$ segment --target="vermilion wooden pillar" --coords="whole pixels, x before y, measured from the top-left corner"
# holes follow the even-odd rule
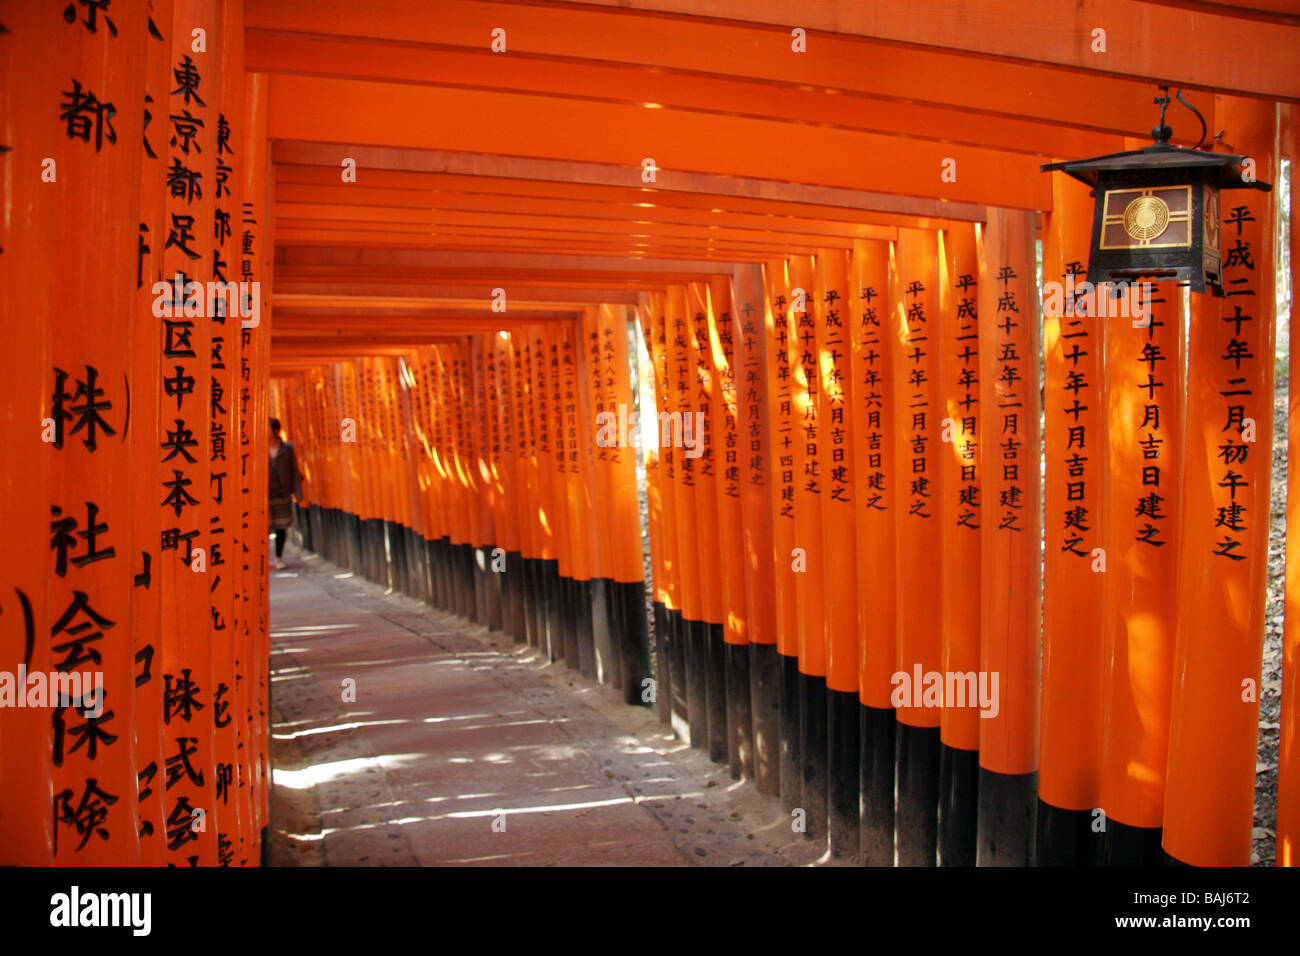
[[[19,282],[56,287],[51,311],[21,315],[17,322],[51,323],[52,343],[41,387],[53,440],[41,445],[50,476],[38,499],[23,491],[19,499],[45,516],[49,535],[40,550],[25,556],[45,577],[47,618],[35,623],[37,640],[50,649],[46,670],[81,678],[82,687],[52,693],[40,716],[52,732],[52,803],[26,809],[34,829],[52,815],[55,865],[133,865],[139,861],[134,726],[134,657],[131,573],[134,541],[130,375],[139,303],[137,279],[144,96],[148,37],[145,4],[136,1],[113,9],[118,35],[82,16],[67,24],[52,7],[30,21],[25,10],[5,11],[11,40],[34,73],[18,81],[42,107],[29,112],[19,105],[19,121],[33,123],[20,140],[51,134],[42,144],[52,180],[41,181],[42,153],[28,154],[17,179],[55,226],[41,259]],[[24,617],[11,585],[4,593],[7,628],[15,628]],[[24,423],[39,434],[45,421]]]
[[[1193,294],[1188,342],[1186,453],[1182,485],[1184,547],[1179,572],[1177,641],[1173,656],[1173,685],[1163,839],[1164,853],[1182,863],[1206,866],[1244,866],[1250,863],[1270,529],[1274,387],[1276,194],[1243,189],[1221,192],[1218,228],[1225,299]],[[1235,150],[1254,159],[1257,179],[1271,183],[1278,177],[1276,104],[1217,97],[1214,125]]]
[[[1100,797],[1101,715],[1107,559],[1102,547],[1107,470],[1106,335],[1111,322],[1126,320],[1101,318],[1084,282],[1088,261],[1093,205],[1088,189],[1062,173],[1053,174],[1053,204],[1044,241],[1045,469],[1045,555],[1042,713],[1035,860],[1041,866],[1088,866],[1101,833],[1094,829]]]
[[[974,866],[978,794],[978,752],[981,705],[979,695],[982,492],[980,450],[985,437],[980,427],[980,399],[978,261],[974,224],[958,224],[940,234],[939,297],[942,327],[936,345],[940,352],[940,419],[936,458],[942,490],[940,502],[943,605],[941,616],[941,657],[946,691],[951,686],[960,699],[945,699],[942,712],[937,843],[937,862],[944,866]]]
[[[819,249],[814,285],[818,379],[822,408],[817,440],[822,470],[819,482],[822,509],[825,587],[827,802],[827,831],[832,857],[849,859],[858,853],[860,824],[859,787],[859,684],[860,644],[858,602],[856,499],[861,490],[855,444],[857,426],[852,369],[853,324],[855,312],[849,290],[849,255],[846,249]]]
[[[733,313],[734,362],[737,394],[737,428],[741,462],[741,495],[747,630],[754,748],[754,783],[761,793],[776,794],[779,790],[779,662],[776,650],[775,578],[772,557],[773,521],[772,492],[776,475],[769,423],[774,410],[768,402],[773,384],[768,375],[767,356],[773,333],[772,305],[767,295],[762,265],[739,265],[735,271]]]
[[[49,425],[52,391],[51,324],[31,317],[55,315],[60,287],[50,279],[59,224],[55,214],[60,186],[41,181],[43,159],[60,159],[69,148],[95,146],[68,138],[61,124],[49,123],[48,99],[67,83],[65,58],[54,54],[54,41],[42,46],[36,42],[51,22],[49,10],[30,5],[5,12],[6,34],[0,36],[0,146],[0,169],[6,183],[32,197],[0,221],[0,278],[6,293],[0,297],[0,320],[9,338],[0,358],[0,482],[0,508],[8,544],[0,552],[0,662],[16,675],[21,664],[34,673],[49,674],[51,663],[46,592],[51,458],[45,439],[54,437]],[[51,786],[51,721],[49,710],[12,706],[17,700],[7,701],[0,729],[0,865],[49,865],[53,850],[53,790]],[[30,46],[31,57],[13,55],[19,44]]]
[[[896,467],[895,440],[906,424],[897,410],[894,382],[899,341],[893,319],[890,242],[861,240],[854,243],[850,289],[853,312],[853,399],[855,403],[855,461],[859,479],[857,510],[858,627],[861,637],[859,669],[861,858],[865,866],[893,866],[894,859],[895,771],[897,721],[891,697],[897,664],[896,610],[897,606],[896,511],[902,499],[897,491],[904,474]]]
[[[980,773],[977,865],[1028,865],[1032,860],[1038,747],[1041,625],[1041,442],[1038,356],[1041,347],[1034,275],[1033,214],[990,209],[980,252],[979,291],[982,446],[981,665],[991,692],[994,675],[998,675],[997,716],[980,718]]]
[[[790,361],[793,322],[789,290],[788,263],[784,260],[774,260],[766,266],[767,293],[772,306],[772,322],[767,334],[767,373],[769,384],[769,432],[773,464],[773,480],[770,497],[772,513],[772,565],[774,569],[776,642],[780,666],[778,677],[779,717],[779,790],[785,809],[792,812],[802,805],[802,785],[798,654],[799,617],[793,564],[796,546],[796,485],[795,446],[799,439],[794,408],[794,371]]]
[[[926,675],[938,673],[941,663],[941,616],[937,595],[942,594],[940,506],[944,489],[938,463],[942,414],[939,398],[942,317],[939,306],[938,239],[935,231],[900,229],[891,296],[894,310],[888,333],[895,343],[893,371],[894,452],[899,478],[896,487],[896,546],[897,656],[891,696],[897,707],[895,865],[935,866],[936,854],[941,701],[923,694]]]
[[[749,664],[749,631],[746,592],[746,563],[744,550],[742,490],[749,467],[743,457],[739,424],[739,404],[731,277],[718,276],[711,279],[708,290],[708,353],[711,357],[716,384],[711,430],[717,499],[718,529],[717,550],[722,578],[725,691],[728,760],[732,779],[753,778],[753,717],[751,707]]]
[[[704,677],[707,746],[711,761],[722,762],[727,759],[727,709],[725,693],[725,656],[723,586],[721,563],[715,544],[719,528],[717,488],[718,440],[713,428],[713,406],[717,396],[717,378],[710,344],[707,287],[704,283],[691,283],[686,288],[687,339],[690,350],[689,392],[685,393],[687,411],[693,416],[695,449],[683,447],[682,468],[691,479],[696,505],[696,525],[693,529],[693,540],[698,552],[702,622],[701,649]],[[687,425],[683,420],[683,440]]]

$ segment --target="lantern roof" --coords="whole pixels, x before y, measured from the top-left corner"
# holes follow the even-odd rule
[[[1258,181],[1245,181],[1238,167],[1246,160],[1245,156],[1209,152],[1204,150],[1179,147],[1162,142],[1141,149],[1102,155],[1085,159],[1040,165],[1042,171],[1062,171],[1095,189],[1102,175],[1110,173],[1138,172],[1145,170],[1183,170],[1216,174],[1218,189],[1253,188],[1269,192],[1272,188],[1271,184]]]

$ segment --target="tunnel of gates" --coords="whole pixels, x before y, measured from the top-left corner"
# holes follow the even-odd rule
[[[1188,326],[1177,290],[1155,294],[1146,317],[1101,318],[1063,307],[1039,316],[1034,214],[990,209],[985,218],[733,269],[640,295],[638,306],[591,306],[573,320],[512,321],[507,311],[423,346],[273,373],[272,400],[297,446],[307,490],[298,524],[304,546],[377,581],[497,630],[657,711],[681,738],[781,800],[807,835],[871,865],[1135,865],[1162,861],[1243,866],[1251,857],[1273,426],[1273,218],[1266,194],[1250,194],[1235,211],[1242,247],[1256,252],[1225,274],[1253,311],[1194,295]],[[1042,281],[1071,281],[1087,258],[1091,207],[1086,188],[1059,177],[1042,233]],[[1295,844],[1294,754],[1283,748],[1278,847]],[[1283,733],[1294,733],[1293,697]]]
[[[207,0],[0,4],[0,159],[5,176],[0,293],[0,863],[255,865],[268,822],[267,417],[280,417],[306,476],[297,521],[302,544],[346,568],[517,638],[657,713],[677,735],[781,800],[802,832],[868,864],[1245,864],[1250,862],[1271,506],[1277,261],[1278,193],[1236,192],[1222,208],[1226,299],[1157,286],[1147,322],[1096,316],[1069,291],[1090,258],[1088,190],[1012,147],[1069,109],[1068,87],[1092,73],[1023,65],[951,83],[909,3],[873,3],[894,16],[856,28],[879,61],[878,126],[947,122],[959,145],[865,130],[817,87],[759,89],[762,120],[708,112],[765,73],[741,41],[789,47],[787,27],[678,16],[672,64],[644,58],[637,31],[566,4],[483,4],[534,30],[544,69],[512,76],[489,52],[477,3],[426,4]],[[457,232],[446,257],[410,209],[364,228],[365,240],[333,248],[340,156],[395,194],[419,176],[535,178],[551,193],[583,189],[591,223],[614,190],[670,205],[616,147],[646,129],[683,158],[679,189],[700,207],[732,201],[722,226],[635,220],[658,265],[638,273],[623,253],[600,286],[629,285],[580,309],[536,304],[567,262],[591,274],[623,225],[547,241],[551,275],[528,274],[516,234]],[[1300,151],[1286,75],[1241,82],[1234,53],[1194,58],[1203,80],[1189,93],[1267,183]],[[298,300],[339,275],[399,284],[456,268],[462,246],[499,261],[488,302],[375,313],[340,296],[318,317]],[[1300,535],[1288,549],[1276,828],[1278,863],[1294,864],[1300,823],[1297,669]],[[657,73],[662,103],[592,105],[600,134],[573,163],[564,103],[520,98],[544,81],[591,101],[596,80],[630,101],[638,86],[581,45],[589,40]],[[1076,157],[1140,130],[1099,92],[1133,95],[1114,75],[1085,85],[1097,128],[1062,124],[1049,142]],[[813,6],[826,59],[808,58],[809,81],[858,89],[858,52]],[[963,161],[956,201],[929,201],[936,187],[882,180],[951,149]],[[782,191],[800,194],[798,231],[752,223]],[[436,35],[439,57],[412,61],[376,40]],[[800,154],[762,124],[790,113],[829,124],[800,126]],[[1038,71],[1053,96],[1000,101],[998,77],[1026,85]],[[873,206],[819,202],[889,185],[902,200]],[[1141,39],[1138,4],[1100,4]],[[970,59],[1016,58],[976,37]],[[374,108],[373,76],[386,77],[390,109]],[[1056,47],[1029,63],[1078,67]],[[1136,56],[1141,78],[1160,77],[1159,62]],[[921,85],[946,111],[910,104]],[[224,300],[209,283],[248,283]],[[499,204],[536,205],[504,190]],[[49,684],[15,682],[11,667]]]

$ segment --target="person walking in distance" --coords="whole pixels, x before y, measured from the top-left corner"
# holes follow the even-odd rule
[[[282,556],[288,529],[293,523],[293,501],[301,496],[301,479],[292,442],[282,441],[280,435],[281,424],[277,418],[271,418],[269,422],[271,433],[269,443],[269,497],[268,524],[275,537],[275,553],[272,565],[276,570],[286,568]]]

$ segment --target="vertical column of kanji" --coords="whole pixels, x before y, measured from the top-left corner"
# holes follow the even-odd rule
[[[422,346],[416,352],[416,389],[420,394],[420,483],[422,502],[424,509],[424,527],[420,528],[420,548],[424,552],[426,600],[435,607],[441,606],[437,542],[442,535],[442,482],[438,475],[437,409],[434,404],[433,348]]]
[[[245,296],[252,292],[237,285],[238,239],[234,238],[241,211],[242,176],[238,166],[246,130],[244,120],[243,4],[228,0],[222,5],[221,46],[210,57],[217,68],[214,203],[211,231],[214,244],[210,280],[228,287],[216,300],[217,310],[211,317],[211,369],[208,393],[210,437],[206,455],[208,488],[213,507],[209,518],[210,640],[213,663],[212,705],[215,775],[213,796],[216,816],[209,824],[217,830],[217,863],[224,867],[246,857],[239,841],[246,821],[239,816],[239,799],[231,800],[238,749],[235,713],[237,675],[236,538],[241,512],[232,441],[239,427],[236,387],[241,353],[243,321],[254,311]],[[296,420],[290,426],[291,441],[297,430]]]
[[[517,641],[524,641],[529,634],[524,621],[524,555],[521,546],[520,524],[519,455],[516,450],[517,422],[513,408],[513,353],[509,339],[496,334],[491,338],[495,359],[495,376],[498,380],[493,413],[497,418],[500,440],[498,463],[502,501],[500,505],[499,546],[506,551],[506,570],[502,573],[503,601],[503,617],[507,632]]]
[[[405,468],[405,501],[408,520],[403,530],[405,550],[404,555],[408,564],[408,594],[420,600],[427,600],[427,594],[423,544],[424,502],[422,491],[422,465],[420,451],[422,394],[416,380],[418,363],[415,350],[411,349],[399,357],[402,376],[402,445]],[[482,451],[486,453],[486,437]]]
[[[470,368],[470,336],[462,337],[459,350],[460,367],[457,382],[461,429],[460,457],[464,484],[463,511],[465,530],[460,556],[463,594],[462,616],[472,621],[477,621],[475,591],[475,548],[481,542],[480,515],[477,506],[481,478],[476,471],[477,453],[472,421],[473,407],[473,386]]]
[[[531,339],[526,326],[520,326],[512,337],[512,347],[515,357],[513,391],[518,424],[520,474],[523,494],[519,504],[521,524],[521,542],[525,587],[525,635],[530,644],[541,646],[540,628],[541,618],[537,561],[540,526],[538,518],[537,488],[538,484],[535,439],[535,422],[532,410],[531,381]]]
[[[535,441],[538,488],[538,511],[539,529],[537,571],[538,600],[541,608],[540,630],[537,638],[539,648],[548,649],[554,642],[558,627],[556,619],[558,586],[555,514],[554,423],[552,415],[552,391],[547,323],[531,325],[528,330],[532,359],[532,413],[535,419]]]
[[[51,669],[50,641],[46,640],[48,572],[44,556],[49,544],[48,504],[51,461],[45,442],[51,441],[51,347],[56,321],[54,269],[66,269],[56,253],[60,239],[58,165],[68,149],[95,145],[69,140],[79,128],[52,116],[56,94],[68,88],[69,67],[56,13],[46,5],[8,5],[0,14],[0,172],[6,189],[25,198],[8,206],[0,222],[0,325],[5,331],[5,348],[0,351],[0,519],[5,530],[5,547],[0,548],[0,669],[23,677],[0,684],[0,865],[49,865],[52,854],[51,721],[46,709],[26,706],[26,673],[48,675]],[[95,814],[105,808],[102,802],[87,805]],[[107,40],[102,22],[98,28],[101,42]],[[93,134],[96,113],[88,113]]]
[[[715,551],[721,574],[727,742],[727,753],[732,779],[753,778],[753,719],[749,672],[748,621],[742,502],[742,491],[748,466],[742,449],[734,326],[732,319],[732,279],[728,275],[711,277],[708,292],[708,350],[713,358],[715,386],[710,434],[713,440],[718,523]]]
[[[464,500],[459,459],[459,440],[460,423],[457,401],[456,379],[459,375],[458,345],[449,343],[440,348],[442,374],[442,407],[445,418],[444,451],[446,458],[448,497],[448,530],[445,555],[447,586],[448,610],[459,615],[461,611],[459,548],[463,541],[463,514]]]
[[[822,507],[825,592],[826,673],[827,831],[833,858],[854,857],[859,849],[860,814],[859,769],[859,680],[860,646],[858,597],[856,500],[859,488],[854,445],[855,424],[852,379],[852,317],[848,287],[849,254],[845,249],[823,249],[817,253],[814,291],[816,303],[816,345],[822,406],[818,442],[822,473]]]
[[[510,517],[509,573],[511,612],[517,639],[523,642],[536,641],[530,621],[531,602],[529,576],[530,567],[526,555],[531,549],[531,531],[527,516],[528,478],[524,457],[527,442],[523,431],[524,411],[520,406],[518,392],[522,354],[515,341],[516,332],[512,329],[502,341],[504,359],[502,365],[502,391],[506,401],[503,409],[510,435],[509,464],[509,494],[507,505]]]
[[[573,542],[575,550],[575,576],[578,583],[578,609],[579,663],[584,677],[596,678],[595,620],[597,616],[596,581],[600,573],[603,556],[595,526],[594,493],[592,454],[594,431],[589,410],[591,402],[589,378],[584,367],[589,360],[583,353],[583,323],[574,322],[572,327],[573,337],[573,375],[571,460],[574,480]]]
[[[488,422],[487,377],[491,351],[491,336],[475,335],[470,340],[474,412],[472,419],[475,441],[475,471],[479,481],[479,493],[475,502],[479,517],[480,540],[476,543],[474,570],[477,619],[485,625],[492,628],[489,597],[489,584],[493,573],[490,568],[490,552],[496,541],[494,509],[498,490],[492,476],[491,431]]]
[[[1182,863],[1201,866],[1243,866],[1250,865],[1271,511],[1276,293],[1276,194],[1244,188],[1223,193],[1223,212],[1210,206],[1204,240],[1222,250],[1223,300],[1193,295],[1187,366],[1187,428],[1183,483],[1184,557],[1180,564],[1178,633],[1175,654],[1168,775],[1164,812],[1163,851]],[[1279,172],[1276,104],[1217,96],[1215,124],[1235,152],[1253,158],[1255,181],[1274,183]]]
[[[776,639],[780,667],[778,675],[779,719],[779,790],[784,808],[792,813],[802,805],[802,784],[798,655],[799,616],[795,582],[796,498],[795,444],[799,439],[794,411],[791,359],[792,325],[789,295],[788,262],[777,259],[766,266],[768,298],[773,308],[773,322],[768,334],[767,361],[770,442],[774,463],[771,497]]]
[[[656,599],[664,605],[662,628],[656,623],[659,695],[667,700],[668,722],[680,740],[689,740],[685,675],[685,632],[680,605],[680,568],[677,556],[676,485],[674,449],[661,443],[661,422],[671,415],[670,372],[665,292],[650,292],[643,306],[655,393],[655,414],[653,418],[643,413],[642,428],[646,447],[653,557],[657,562],[655,568]],[[660,547],[653,551],[656,539]],[[653,460],[653,477],[649,467]]]
[[[504,549],[502,545],[502,530],[505,503],[500,476],[500,423],[498,416],[497,348],[494,344],[495,334],[475,338],[482,382],[480,404],[482,419],[482,477],[484,492],[480,499],[485,526],[490,532],[485,532],[484,556],[487,570],[486,599],[490,627],[503,628],[501,579],[504,573]]]
[[[1279,744],[1276,839],[1276,865],[1281,866],[1300,866],[1300,541],[1300,535],[1289,535],[1286,541],[1285,602]],[[1300,527],[1300,403],[1291,402],[1288,411],[1287,528]],[[1293,183],[1300,156],[1300,116],[1293,105],[1283,104],[1282,109],[1282,142],[1290,157]],[[1291,288],[1294,302],[1300,251],[1300,217],[1295,216],[1295,201],[1292,197],[1290,211]],[[1288,395],[1300,395],[1300,362],[1288,362]],[[1291,320],[1288,326],[1290,355],[1300,354],[1300,323]]]
[[[795,590],[798,612],[800,749],[802,778],[801,805],[806,814],[804,835],[820,843],[826,840],[827,796],[826,628],[825,597],[827,554],[823,539],[822,497],[827,473],[820,456],[819,435],[825,424],[817,352],[817,330],[821,309],[815,293],[815,264],[812,256],[798,255],[790,257],[789,276],[792,328],[790,364],[793,370],[794,458],[796,509],[796,534],[791,563],[795,572]]]
[[[718,510],[716,468],[716,438],[712,427],[717,385],[715,365],[710,346],[707,307],[707,286],[701,282],[687,286],[688,338],[690,352],[692,397],[683,413],[682,434],[684,457],[692,466],[697,515],[692,541],[698,551],[703,629],[703,664],[705,679],[706,732],[710,759],[719,762],[727,759],[727,712],[725,692],[725,648],[723,630],[722,578],[718,545]]]
[[[1106,320],[1089,313],[1087,298],[1074,294],[1089,254],[1092,202],[1087,189],[1062,173],[1053,173],[1053,204],[1044,241],[1043,268],[1044,281],[1045,521],[1042,712],[1035,860],[1038,865],[1086,865],[1092,857],[1094,810],[1099,804],[1099,787],[1103,635],[1105,628],[1105,561],[1102,543],[1103,492],[1106,478],[1105,357]]]
[[[613,613],[613,569],[617,542],[615,484],[611,463],[617,460],[625,431],[620,435],[618,412],[608,377],[604,335],[607,325],[604,307],[589,308],[584,313],[585,378],[589,403],[585,409],[593,425],[594,437],[592,450],[595,514],[593,543],[596,560],[592,574],[594,630],[598,679],[616,689],[622,687],[617,629]],[[628,411],[624,405],[624,421]]]
[[[942,565],[936,559],[941,553],[942,476],[938,461],[943,409],[939,401],[941,336],[937,234],[927,230],[899,229],[892,292],[894,318],[890,334],[898,344],[894,352],[895,457],[902,480],[897,483],[896,580],[897,661],[891,699],[897,709],[895,851],[895,865],[932,866],[936,863],[940,736],[939,724],[942,705],[941,643]]]
[[[387,454],[384,462],[389,472],[388,483],[391,514],[388,525],[390,562],[393,566],[392,580],[394,589],[406,594],[410,591],[408,558],[405,543],[405,529],[410,521],[410,505],[407,484],[405,454],[405,420],[403,414],[403,393],[406,387],[400,356],[390,354],[384,362],[385,381],[386,445]],[[469,468],[477,479],[477,438],[471,432]],[[472,412],[474,395],[470,364],[467,355],[466,374],[469,379],[466,399]],[[480,524],[475,495],[472,520],[475,530]],[[473,424],[473,414],[468,419]]]
[[[775,580],[773,566],[773,513],[771,505],[774,480],[768,395],[771,384],[767,371],[768,344],[772,339],[774,320],[761,264],[738,265],[734,274],[735,301],[732,308],[733,370],[741,516],[742,566],[746,597],[745,618],[749,656],[748,673],[752,727],[752,775],[759,793],[776,794],[779,789],[779,661],[776,651]]]
[[[366,359],[356,358],[343,364],[345,371],[344,423],[353,423],[355,444],[351,451],[348,473],[352,510],[358,530],[360,572],[369,579],[374,580],[376,575],[375,539],[372,504],[374,493],[373,485],[368,479],[368,467],[373,439],[374,421],[370,406],[370,376]]]
[[[670,468],[675,474],[674,498],[677,551],[682,619],[683,671],[689,740],[692,748],[704,748],[707,742],[707,704],[705,674],[706,627],[703,616],[699,562],[697,507],[694,489],[696,473],[695,459],[687,456],[684,444],[686,416],[690,415],[693,369],[692,360],[692,332],[687,310],[686,287],[672,286],[667,289],[665,327],[668,362],[668,428],[660,427],[660,444],[671,446]]]
[[[563,465],[565,476],[565,500],[562,507],[568,553],[568,575],[565,586],[567,615],[563,648],[566,667],[580,669],[584,654],[580,632],[582,620],[590,618],[590,604],[582,599],[588,579],[578,504],[581,489],[577,486],[580,479],[577,456],[577,367],[575,355],[579,348],[576,323],[562,322],[557,325],[557,341],[560,369],[561,397],[559,403],[563,445]]]
[[[13,43],[28,44],[31,57],[52,61],[17,81],[30,87],[41,105],[30,114],[20,105],[18,119],[29,115],[39,127],[12,131],[24,144],[48,150],[25,155],[27,163],[15,177],[23,196],[33,196],[32,216],[51,217],[55,232],[12,236],[21,244],[50,238],[17,284],[58,284],[61,293],[55,310],[15,316],[16,322],[42,324],[49,313],[58,317],[43,381],[50,403],[43,419],[24,418],[19,426],[41,435],[49,482],[34,489],[47,501],[30,501],[26,487],[13,500],[49,515],[49,559],[23,558],[45,572],[48,608],[34,628],[50,627],[45,668],[12,688],[25,707],[36,707],[52,733],[53,863],[77,865],[131,865],[138,862],[132,619],[133,584],[130,373],[139,298],[136,284],[147,25],[143,2],[106,9],[60,11],[46,4],[40,16],[13,9]],[[22,634],[28,607],[15,582],[0,593],[0,628]],[[27,648],[5,665],[22,675],[40,665]],[[51,805],[25,807],[28,825],[39,831],[46,825]],[[45,752],[46,731],[35,735]],[[85,220],[94,212],[93,231]]]
[[[940,234],[939,302],[943,328],[936,344],[940,352],[940,442],[934,446],[942,493],[939,509],[943,600],[941,616],[941,656],[945,687],[955,692],[941,711],[941,726],[937,861],[940,866],[973,866],[975,862],[978,775],[980,626],[980,489],[978,468],[979,428],[979,361],[976,240],[974,224],[957,224]]]
[[[549,661],[555,662],[563,658],[576,664],[576,636],[573,629],[571,592],[572,572],[569,524],[569,479],[567,457],[568,440],[564,415],[565,371],[561,356],[564,323],[548,323],[547,343],[551,390],[551,419],[553,435],[554,509],[556,528],[555,542],[557,551],[556,608],[557,627],[549,634],[551,642],[548,649]]]
[[[1106,336],[1108,453],[1103,544],[1106,596],[1102,709],[1102,752],[1099,806],[1103,812],[1105,829],[1099,845],[1099,862],[1112,865],[1155,865],[1160,860],[1174,644],[1179,601],[1177,568],[1181,543],[1182,454],[1184,421],[1183,318],[1176,286],[1144,289],[1149,297],[1150,319],[1108,319]],[[1105,291],[1095,294],[1096,305],[1110,301]],[[1076,288],[1076,296],[1088,292],[1087,285]]]
[[[167,283],[162,269],[167,193],[160,185],[165,179],[165,137],[160,104],[166,104],[169,89],[172,16],[171,1],[152,3],[146,13],[143,28],[147,31],[140,203],[136,278],[138,319],[134,330],[131,404],[134,426],[130,438],[133,462],[152,462],[157,451],[161,384],[159,360],[164,322],[154,313],[155,282]],[[165,863],[165,826],[164,787],[154,784],[163,762],[163,704],[161,612],[159,589],[153,585],[154,560],[159,556],[162,517],[153,500],[158,486],[155,470],[147,467],[132,468],[133,560],[139,569],[133,577],[132,615],[136,673],[134,682],[136,763],[141,865],[160,866]],[[164,301],[170,296],[171,286],[165,286]]]
[[[273,245],[269,215],[271,189],[267,135],[268,78],[261,74],[246,74],[244,88],[245,137],[239,174],[244,178],[241,191],[240,282],[247,283],[250,316],[241,320],[239,403],[241,499],[239,552],[247,582],[243,632],[236,667],[236,689],[245,695],[240,707],[245,735],[242,755],[247,775],[240,778],[241,799],[250,804],[247,850],[240,858],[257,863],[265,858],[269,796],[269,682],[268,523],[267,384],[269,380],[272,262]],[[338,435],[337,423],[321,420],[321,435],[332,441]],[[331,374],[330,387],[338,381]]]
[[[527,636],[519,628],[516,599],[521,566],[518,551],[517,530],[519,517],[514,505],[515,462],[513,456],[513,429],[509,412],[510,352],[500,333],[493,333],[485,344],[489,355],[490,414],[494,438],[494,472],[497,491],[494,503],[495,545],[502,550],[497,573],[500,581],[502,628],[519,642]]]
[[[606,462],[611,476],[611,513],[606,518],[611,530],[612,626],[614,630],[615,657],[620,667],[615,684],[622,688],[625,702],[633,705],[651,702],[644,696],[643,682],[649,675],[649,649],[645,602],[645,580],[635,456],[638,452],[634,431],[630,426]],[[629,353],[629,332],[628,311],[625,307],[604,305],[601,309],[602,371],[609,396],[607,407],[616,412],[621,422],[630,419],[635,408],[632,358]]]
[[[859,667],[860,737],[859,778],[861,817],[860,848],[863,865],[886,866],[893,865],[894,793],[897,722],[891,696],[893,675],[897,669],[895,544],[898,473],[894,465],[897,431],[906,425],[898,411],[894,379],[898,338],[893,324],[890,272],[891,245],[884,241],[855,240],[851,263],[851,296],[854,306],[853,352],[852,357],[855,451],[858,478],[856,494],[858,606],[858,626],[861,637]]]
[[[1027,865],[1032,860],[1038,750],[1041,625],[1041,394],[1038,375],[1040,328],[1034,285],[1035,255],[1033,214],[990,209],[979,253],[978,287],[982,475],[981,616],[981,679],[987,683],[988,712],[979,721],[980,766],[977,865]]]
[[[434,517],[428,532],[434,607],[445,609],[448,605],[445,572],[445,536],[447,525],[447,481],[444,450],[445,421],[443,404],[440,347],[427,345],[421,351],[425,390],[428,403],[428,431],[430,483],[429,493]]]
[[[163,640],[165,796],[168,862],[179,865],[216,864],[214,713],[210,624],[211,504],[207,469],[190,449],[209,449],[209,390],[213,319],[202,283],[208,279],[216,246],[212,236],[215,201],[221,34],[220,4],[212,0],[177,0],[173,11],[170,95],[159,110],[167,112],[167,238],[164,244],[164,276],[176,285],[170,318],[165,318],[161,364],[164,391],[159,432],[159,474],[163,520],[160,568]]]

